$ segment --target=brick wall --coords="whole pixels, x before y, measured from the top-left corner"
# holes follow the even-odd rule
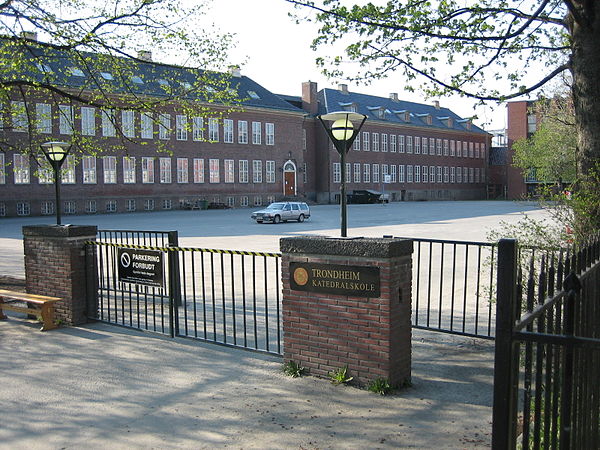
[[[86,322],[86,280],[84,242],[96,239],[96,226],[23,226],[26,282],[26,289],[28,293],[61,297],[62,301],[56,303],[55,310],[56,319],[63,321],[66,325],[77,325]]]
[[[411,350],[411,319],[412,241],[393,239],[368,239],[338,240],[319,237],[313,238],[282,238],[283,331],[284,335],[284,360],[297,362],[314,375],[324,377],[334,370],[348,366],[349,374],[361,385],[378,378],[385,378],[393,385],[400,385],[410,380]],[[373,267],[378,267],[380,271],[380,294],[378,298],[354,297],[316,292],[300,291],[291,289],[289,268],[291,262]]]

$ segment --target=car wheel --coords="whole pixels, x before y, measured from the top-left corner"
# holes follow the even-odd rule
[[[275,215],[277,216],[274,216],[273,221],[274,224],[277,224],[281,222],[281,219],[279,215]]]
[[[298,222],[304,222],[305,218],[303,214],[300,214],[298,218]]]

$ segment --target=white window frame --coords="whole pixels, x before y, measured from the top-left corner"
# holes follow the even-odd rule
[[[414,182],[417,183],[421,183],[421,166],[417,164],[417,165],[414,166]]]
[[[181,141],[188,141],[188,120],[187,115],[176,115],[176,140]]]
[[[136,184],[136,176],[135,157],[130,157],[126,156],[122,158],[123,168],[123,184]]]
[[[225,159],[224,162],[224,183],[234,183],[235,181],[235,161],[232,159]]]
[[[373,165],[372,163],[372,182],[375,183],[379,183],[380,177],[379,178],[380,172],[380,168],[379,164],[374,163]]]
[[[362,148],[364,152],[370,151],[370,133],[367,131],[363,131],[363,143]]]
[[[381,136],[381,151],[384,152],[388,152],[388,136],[386,133],[382,133]]]
[[[371,175],[370,168],[370,164],[366,163],[363,163],[363,182],[366,183],[370,183]]]
[[[83,184],[96,184],[97,182],[96,160],[96,156],[88,156],[82,156],[82,176]]]
[[[154,184],[154,158],[150,157],[141,157],[142,184]]]
[[[333,184],[337,184],[341,183],[341,163],[337,162],[333,162]]]
[[[151,139],[154,137],[153,122],[152,112],[141,112],[140,117],[141,139]]]
[[[262,126],[261,122],[252,121],[252,144],[256,145],[260,145],[262,142]]]
[[[399,153],[405,153],[405,136],[403,135],[399,135]]]
[[[12,131],[17,132],[28,132],[28,124],[27,113],[26,109],[25,102],[19,101],[12,101],[11,104]]]
[[[273,123],[265,123],[265,144],[269,146],[273,146],[275,143],[275,128]]]
[[[253,168],[252,172],[253,178],[253,183],[263,183],[262,160],[253,160]]]
[[[122,126],[122,131],[124,136],[131,138],[135,138],[135,112],[132,110],[121,110]]]
[[[372,145],[373,143],[372,150],[374,152],[379,152],[379,133],[373,132],[372,135]]]
[[[223,124],[224,143],[234,143],[234,121],[231,119],[224,119]]]
[[[248,183],[249,181],[249,164],[248,160],[239,160],[238,163],[238,177],[239,183]]]
[[[399,165],[398,167],[399,171],[398,176],[398,182],[401,183],[405,183],[405,165]]]
[[[13,162],[14,184],[30,184],[30,160],[29,155],[25,154],[15,153],[13,156]]]
[[[276,172],[275,161],[273,160],[268,160],[267,159],[265,168],[266,170],[266,183],[275,183],[276,179]]]
[[[209,183],[215,184],[216,183],[220,183],[220,176],[219,159],[214,158],[210,158],[212,159],[209,159]]]
[[[177,184],[185,184],[189,182],[189,163],[188,158],[184,158],[178,157],[176,162],[177,166]]]
[[[360,183],[361,181],[361,164],[359,163],[354,163],[353,168],[353,179],[354,183]]]
[[[406,153],[408,154],[412,154],[413,152],[413,136],[406,136]]]
[[[219,142],[220,137],[219,136],[219,126],[218,119],[216,118],[209,118],[208,121],[208,137],[209,141],[215,143]]]
[[[117,181],[117,179],[116,156],[103,156],[103,180],[104,184],[115,184]]]
[[[204,159],[202,158],[194,158],[193,161],[193,179],[194,183],[204,183],[205,181],[205,168]]]
[[[87,106],[81,106],[81,134],[85,136],[95,136],[96,132],[96,125],[95,121],[96,117],[96,108]]]
[[[413,183],[413,165],[407,165],[406,168],[406,182],[409,183]]]
[[[40,103],[36,103],[36,112],[37,132],[45,134],[52,134],[52,108],[50,104]]]
[[[192,120],[192,137],[193,141],[203,141],[204,139],[204,122],[203,117],[198,116],[194,116]]]
[[[74,131],[74,111],[72,106],[68,105],[59,105],[59,133],[66,135],[72,135]]]
[[[397,181],[397,167],[395,164],[391,164],[393,165],[390,165],[390,171],[391,181],[392,183],[396,183]]]
[[[158,124],[159,132],[159,139],[164,140],[169,140],[170,138],[171,118],[170,114],[166,113],[160,113],[159,116],[159,126]]]
[[[248,122],[245,120],[238,120],[238,143],[241,144],[248,144]]]
[[[159,157],[159,182],[162,184],[168,184],[172,183],[172,163],[170,157]]]
[[[115,113],[114,109],[101,109],[102,129],[102,135],[105,137],[116,137],[115,117]]]

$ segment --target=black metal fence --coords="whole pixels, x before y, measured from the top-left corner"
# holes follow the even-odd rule
[[[98,320],[129,327],[175,336],[187,337],[277,354],[281,354],[280,279],[280,254],[176,247],[177,233],[171,232],[99,231],[100,240],[88,243],[88,314]],[[162,252],[167,261],[163,266],[164,286],[158,287],[119,282],[117,257],[119,248],[151,250]]]
[[[493,420],[493,449],[537,449],[541,448],[580,449],[600,449],[600,326],[600,240],[597,235],[590,244],[570,253],[558,253],[532,258],[525,269],[519,263],[519,251],[515,240],[500,240],[498,252],[498,291]],[[521,278],[526,271],[527,277]]]
[[[413,266],[413,301],[412,322],[414,327],[482,338],[493,339],[495,324],[495,308],[493,307],[495,299],[496,252],[495,244],[483,242],[455,241],[432,239],[408,238],[414,241]]]

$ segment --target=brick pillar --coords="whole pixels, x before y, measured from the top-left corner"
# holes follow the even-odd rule
[[[87,322],[86,311],[86,270],[84,241],[96,241],[97,226],[71,226],[37,225],[35,226],[23,226],[25,263],[26,289],[28,293],[61,297],[62,301],[56,303],[55,310],[55,317],[70,325],[76,325]]]
[[[297,362],[315,376],[325,376],[332,371],[348,365],[349,374],[361,385],[378,378],[385,378],[395,387],[411,380],[411,323],[412,241],[399,239],[352,239],[317,237],[281,238],[283,303],[284,360]]]

